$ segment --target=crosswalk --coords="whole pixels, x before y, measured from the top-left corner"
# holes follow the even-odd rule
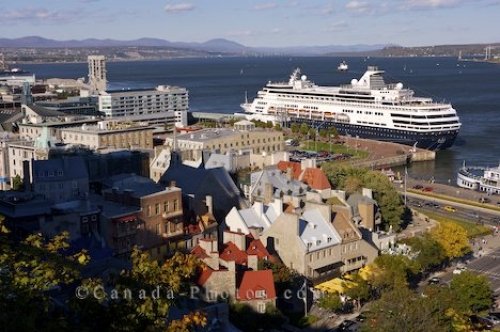
[[[491,283],[492,289],[496,294],[500,293],[500,249],[487,254],[482,257],[475,260],[471,262],[467,265],[468,269],[475,272],[486,275],[489,279]]]

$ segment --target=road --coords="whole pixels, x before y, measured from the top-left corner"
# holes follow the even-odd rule
[[[408,194],[407,204],[411,207],[416,208],[424,212],[427,211],[446,217],[461,219],[467,221],[484,223],[493,226],[499,225],[500,219],[496,211],[484,210],[485,209],[478,211],[476,207],[439,200],[439,202],[433,198],[424,196],[422,197]],[[455,212],[446,211],[443,207],[448,206],[455,208]]]

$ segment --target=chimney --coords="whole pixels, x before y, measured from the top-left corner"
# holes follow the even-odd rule
[[[169,184],[169,188],[177,187],[176,186],[176,181],[175,180],[171,180]]]
[[[246,251],[246,235],[242,233],[231,232],[226,230],[225,229],[223,236],[223,241],[224,243],[233,242],[239,250]]]
[[[286,176],[287,180],[291,180],[289,181],[293,180],[293,168],[291,167],[287,167],[286,172]]]
[[[206,203],[207,210],[209,214],[213,215],[213,197],[210,195],[206,195],[205,201]]]
[[[371,199],[373,199],[373,193],[372,189],[364,188],[362,188],[362,195]]]
[[[247,258],[247,266],[248,268],[253,270],[256,271],[258,270],[258,256],[256,255],[248,255]]]
[[[274,189],[272,183],[265,183],[264,192],[264,203],[267,204],[271,202],[273,198],[273,193]]]
[[[255,239],[259,239],[260,235],[261,232],[262,234],[262,228],[257,227],[253,226],[248,228],[249,230],[250,235]]]

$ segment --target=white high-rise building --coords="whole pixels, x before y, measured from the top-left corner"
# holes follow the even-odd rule
[[[106,65],[105,56],[101,55],[92,55],[88,56],[89,76],[89,82],[91,89],[91,94],[96,94],[101,92],[105,92],[107,87],[106,70]]]

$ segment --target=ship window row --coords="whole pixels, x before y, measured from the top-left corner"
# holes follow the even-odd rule
[[[371,122],[363,121],[355,121],[359,124],[377,125],[378,126],[386,126],[386,124],[384,123]]]

